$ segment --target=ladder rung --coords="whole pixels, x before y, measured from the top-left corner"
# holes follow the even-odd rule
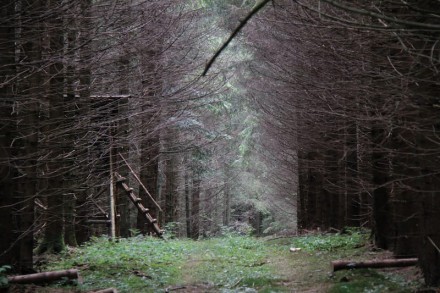
[[[163,232],[165,231],[160,229],[157,223],[157,219],[152,218],[152,217],[149,213],[149,209],[144,207],[141,202],[142,202],[142,200],[139,196],[138,198],[133,191],[134,189],[125,184],[126,178],[121,176],[117,173],[116,172],[116,176],[117,178],[116,183],[121,183],[119,187],[121,187],[127,192],[127,196],[132,200],[137,207],[140,212],[143,213],[145,218],[149,224],[153,226],[154,230],[158,237],[163,238],[162,234],[165,233]],[[102,220],[103,223],[107,222],[106,220]]]

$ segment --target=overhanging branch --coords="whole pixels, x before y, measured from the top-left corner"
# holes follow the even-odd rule
[[[237,27],[232,33],[226,41],[216,52],[209,61],[205,67],[204,72],[203,70],[202,76],[205,76],[215,61],[222,52],[243,28],[250,19],[267,4],[267,3],[272,0],[264,0],[257,5],[256,5],[240,23]]]

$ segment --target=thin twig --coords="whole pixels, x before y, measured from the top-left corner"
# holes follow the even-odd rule
[[[427,235],[427,238],[430,242],[436,249],[438,252],[439,253],[440,253],[440,249],[434,242],[429,235],[428,237]]]
[[[232,285],[230,287],[231,289],[234,288],[239,285],[239,284],[243,279],[244,278],[239,278],[238,281],[237,281]]]
[[[123,157],[121,153],[118,153],[119,155],[127,166],[131,172],[132,174],[141,186],[145,192],[149,197],[151,200],[159,210],[160,212],[164,212],[163,211],[156,201],[154,199],[150,193],[149,193],[147,189],[141,181],[139,177],[136,175],[134,171],[128,163],[126,159]]]
[[[260,10],[271,0],[263,0],[263,1],[254,7],[248,14],[240,23],[239,25],[232,33],[223,45],[220,47],[209,61],[206,66],[201,76],[205,76],[215,61],[222,52],[229,44],[242,29],[251,18]]]

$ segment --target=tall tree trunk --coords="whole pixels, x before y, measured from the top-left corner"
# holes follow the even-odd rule
[[[153,198],[153,199],[157,201],[158,167],[159,148],[159,144],[157,135],[148,134],[144,134],[142,138],[141,147],[141,153],[140,180],[145,186],[147,190]],[[140,185],[139,190],[139,194],[144,206],[150,209],[150,214],[157,219],[159,214],[159,211],[156,206]],[[145,219],[140,213],[138,213],[137,222],[137,227],[143,234],[148,233],[153,233],[154,231],[150,225],[146,226]]]
[[[225,164],[224,168],[224,185],[225,183],[224,190],[224,204],[223,211],[224,209],[223,218],[223,225],[227,227],[230,223],[231,211],[231,180],[232,182],[231,165],[229,164]]]
[[[189,237],[188,238],[192,236],[192,231],[191,212],[190,206],[191,204],[191,194],[192,188],[191,173],[190,175],[191,169],[188,167],[190,166],[188,158],[189,154],[185,154],[184,172],[184,182],[185,204],[185,213],[186,233],[186,237]]]
[[[51,12],[47,25],[49,40],[50,55],[48,57],[51,64],[49,67],[48,86],[48,91],[49,117],[46,121],[43,131],[45,139],[43,143],[47,153],[45,158],[46,164],[44,172],[47,179],[47,187],[45,192],[47,207],[46,216],[46,226],[43,239],[38,249],[38,253],[51,252],[59,252],[63,250],[65,246],[64,240],[63,221],[63,197],[64,192],[63,187],[64,174],[66,170],[63,161],[63,133],[65,125],[64,116],[64,68],[61,61],[63,52],[64,44],[63,19],[61,11],[57,11],[63,4],[63,0],[49,0],[47,9]]]
[[[129,88],[129,80],[128,76],[130,76],[129,68],[130,62],[128,56],[121,56],[119,62],[119,73],[121,77],[123,77],[119,91],[120,97],[118,101],[118,121],[116,133],[114,141],[115,141],[116,145],[114,156],[115,170],[124,177],[128,178],[129,170],[125,163],[121,159],[118,153],[121,153],[125,158],[129,158],[128,135],[129,128],[128,115],[128,108],[129,102],[128,102]],[[122,237],[129,237],[130,233],[129,231],[131,227],[130,218],[130,210],[129,206],[130,202],[128,198],[123,190],[117,189],[117,196],[116,200],[118,215],[119,213],[118,230],[118,234]]]
[[[386,136],[386,126],[374,125],[371,132],[373,144],[372,156],[373,174],[372,178],[374,187],[373,194],[373,220],[374,218],[373,229],[374,237],[376,246],[384,249],[388,249],[390,245],[390,241],[389,238],[392,233],[391,224],[392,218],[389,200],[389,192],[387,184],[389,180],[390,166],[389,167],[390,162],[386,152],[383,148],[383,142]]]
[[[77,22],[79,34],[78,39],[80,61],[77,76],[79,83],[77,91],[79,95],[77,106],[77,114],[76,124],[78,125],[77,144],[77,151],[80,157],[87,161],[87,158],[90,154],[87,149],[89,144],[88,137],[90,126],[90,114],[91,76],[90,61],[92,60],[91,35],[92,26],[91,19],[91,10],[92,0],[81,0],[79,9],[80,13],[77,16]],[[75,207],[78,217],[77,225],[75,225],[75,237],[78,243],[80,244],[88,240],[90,232],[88,225],[86,222],[88,213],[87,192],[96,188],[90,185],[90,180],[86,180],[85,182],[81,182],[81,186],[76,194],[77,198]],[[83,162],[78,164],[79,173],[86,173],[90,172],[87,165],[85,167]]]
[[[17,236],[19,240],[19,270],[23,272],[29,272],[33,271],[34,225],[34,202],[37,192],[36,188],[37,182],[38,130],[39,122],[38,116],[39,107],[38,102],[41,90],[42,81],[39,66],[41,66],[42,36],[42,24],[40,19],[44,9],[43,1],[33,1],[32,3],[26,2],[22,3],[20,14],[20,29],[17,33],[22,41],[22,50],[18,57],[21,61],[19,63],[34,63],[32,72],[28,72],[28,78],[18,83],[18,87],[20,96],[18,100],[17,123],[18,136],[16,140],[16,168],[15,197],[14,201],[18,203],[17,210]],[[28,66],[18,67],[19,70],[24,72],[28,70]]]
[[[19,261],[19,254],[14,243],[17,236],[14,232],[15,219],[12,211],[15,209],[13,192],[14,190],[14,184],[13,180],[15,171],[12,162],[12,155],[11,144],[16,135],[15,120],[12,113],[14,112],[13,107],[16,97],[12,97],[14,84],[7,81],[12,79],[15,74],[15,24],[15,1],[4,1],[2,9],[0,11],[0,75],[2,80],[7,83],[0,87],[0,131],[1,135],[0,144],[0,228],[2,239],[0,242],[0,264],[7,264],[15,266]]]
[[[160,114],[156,107],[159,104],[158,93],[161,87],[158,78],[155,63],[159,57],[155,50],[149,50],[139,57],[141,60],[143,73],[142,88],[146,93],[147,100],[142,102],[142,122],[141,139],[140,178],[153,199],[157,202],[159,198],[158,182],[160,143],[160,135],[158,134],[157,127],[160,122]],[[150,209],[153,218],[159,219],[159,210],[141,186],[139,186],[139,194],[143,202],[144,206]],[[143,214],[138,213],[137,220],[137,228],[143,233],[154,233],[152,227],[145,225]]]
[[[200,235],[200,208],[201,184],[200,171],[196,170],[193,173],[194,178],[193,179],[192,199],[191,208],[191,238],[196,239],[198,239]]]

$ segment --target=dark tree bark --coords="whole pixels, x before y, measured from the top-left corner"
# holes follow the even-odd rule
[[[37,250],[38,253],[51,252],[57,253],[62,251],[65,246],[64,240],[63,205],[63,182],[65,174],[65,166],[63,160],[63,143],[61,134],[63,133],[65,107],[63,95],[64,91],[64,67],[61,61],[64,45],[63,18],[58,15],[57,10],[63,4],[61,0],[49,1],[47,9],[52,12],[51,16],[47,19],[47,28],[51,29],[47,32],[49,36],[50,60],[49,73],[47,77],[48,85],[48,117],[43,128],[43,134],[45,138],[43,142],[43,146],[47,152],[45,160],[45,177],[47,181],[47,187],[45,192],[47,208],[46,213],[46,227],[44,233],[43,239]]]
[[[196,239],[198,239],[200,235],[200,216],[201,206],[200,208],[201,184],[200,171],[198,170],[194,170],[193,173],[193,184],[192,191],[191,214],[191,238]]]
[[[157,197],[158,171],[159,144],[157,135],[146,134],[142,138],[141,146],[140,179],[150,194],[156,201]],[[143,205],[149,209],[152,217],[157,219],[159,215],[159,211],[156,206],[145,192],[141,185],[139,188],[139,194],[142,200]],[[154,232],[150,226],[146,226],[144,219],[141,214],[138,213],[137,222],[137,227],[143,234],[148,233],[152,233]]]
[[[187,167],[184,171],[184,179],[185,207],[185,213],[186,233],[186,237],[191,237],[192,235],[191,208],[190,210],[191,203],[191,198],[192,186],[191,169]],[[185,158],[184,163],[185,166],[189,166],[189,154],[185,154]]]
[[[81,0],[79,9],[80,15],[75,15],[79,34],[77,38],[77,43],[79,46],[78,52],[81,61],[77,69],[78,75],[75,79],[80,82],[77,90],[79,95],[76,105],[78,114],[75,121],[78,126],[77,133],[77,146],[76,153],[87,162],[91,159],[87,157],[91,154],[83,147],[89,145],[88,137],[89,139],[88,131],[91,130],[90,124],[91,120],[90,118],[91,74],[91,67],[90,62],[92,59],[91,33],[92,29],[91,12],[92,0]],[[89,211],[89,203],[87,199],[87,195],[90,190],[98,190],[90,184],[90,180],[86,180],[85,182],[81,182],[76,195],[77,198],[75,207],[77,218],[75,228],[75,237],[79,245],[89,239],[90,234],[90,230],[89,226],[86,222]],[[90,172],[89,167],[80,162],[77,162],[78,173],[87,174]]]
[[[378,126],[373,126],[371,134],[373,143],[375,144],[375,148],[372,153],[373,177],[372,179],[374,187],[373,194],[373,217],[374,221],[373,226],[373,232],[376,246],[383,249],[387,249],[390,248],[390,237],[392,234],[391,223],[392,217],[389,199],[389,193],[387,185],[390,173],[389,166],[390,162],[385,151],[381,149],[381,145],[385,138],[386,132],[385,126],[376,125]]]

